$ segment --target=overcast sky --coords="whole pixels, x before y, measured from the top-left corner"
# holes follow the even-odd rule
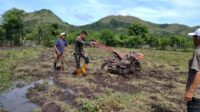
[[[74,25],[83,25],[87,24],[92,23],[106,16],[111,15],[122,15],[127,16],[125,15],[135,16],[144,20],[156,23],[177,23],[192,26],[200,25],[200,21],[199,17],[200,11],[200,0],[0,0],[0,15],[7,10],[14,7],[22,9],[28,12],[32,12],[36,10],[45,9],[49,9],[51,10],[64,21]]]

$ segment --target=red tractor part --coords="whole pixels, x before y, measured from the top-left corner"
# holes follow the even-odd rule
[[[118,51],[117,51],[111,47],[109,47],[101,43],[97,42],[96,43],[94,46],[94,47],[107,50],[108,51],[114,54],[112,56],[105,59],[103,64],[102,65],[102,69],[106,69],[111,73],[119,74],[124,76],[131,77],[136,74],[137,76],[140,71],[141,71],[141,67],[140,62],[144,59],[144,55],[141,53],[129,52],[128,54],[122,53]]]

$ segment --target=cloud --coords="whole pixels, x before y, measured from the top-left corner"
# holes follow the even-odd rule
[[[73,6],[70,7],[70,10],[74,10],[70,13],[74,15],[74,19],[77,19],[80,21],[78,25],[82,25],[91,23],[96,21],[103,17],[110,15],[110,12],[114,9],[118,7],[118,5],[109,4],[101,1],[99,0],[85,0],[85,1],[78,5],[78,8],[77,5]],[[74,21],[76,20],[72,20]],[[75,13],[77,14],[74,14]]]
[[[166,1],[172,4],[173,4],[178,7],[182,7],[187,8],[185,7],[191,8],[195,8],[200,7],[199,2],[199,0],[184,0],[186,1],[180,0],[164,0]]]
[[[125,16],[129,15],[138,17],[145,20],[150,21],[156,22],[157,21],[161,19],[159,18],[175,18],[179,16],[179,13],[172,11],[174,10],[160,9],[158,11],[158,9],[143,7],[137,7],[133,8],[128,8],[117,11],[112,14],[117,15],[121,15]]]
[[[110,8],[114,8],[119,7],[119,5],[109,4],[107,2],[105,3],[99,1],[101,0],[84,0],[86,1],[84,5],[85,6],[93,7],[93,9],[97,9]]]
[[[115,11],[111,14],[118,15],[128,15],[135,16],[144,20],[149,21],[156,23],[175,23],[186,24],[192,26],[196,25],[200,25],[200,20],[195,19],[199,13],[200,5],[198,4],[198,0],[190,0],[186,1],[178,0],[157,0],[155,3],[155,0],[144,0],[146,1],[140,0],[136,0],[141,4],[134,7],[122,7],[122,8]]]
[[[78,19],[82,21],[91,22],[91,18],[92,19],[94,18],[90,15],[85,13],[77,13],[79,14],[75,14],[74,17],[76,17]]]
[[[153,18],[151,19],[156,18],[154,19],[161,18],[174,18],[178,16],[179,14],[179,13],[172,11],[174,10],[162,9],[158,9],[160,10],[156,9],[143,7],[138,7],[131,10],[130,8],[131,11],[131,14],[134,15],[144,18],[150,18],[148,19]]]
[[[120,10],[113,13],[115,15],[120,15],[125,16],[129,15],[129,12],[131,12],[126,10],[122,9],[124,10]]]

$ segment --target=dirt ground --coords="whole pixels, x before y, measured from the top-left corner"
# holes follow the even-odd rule
[[[144,67],[139,75],[129,79],[119,75],[111,74],[106,71],[100,69],[101,63],[105,57],[111,54],[104,52],[106,51],[98,50],[94,50],[88,49],[87,52],[89,55],[91,63],[89,64],[88,71],[88,75],[83,77],[77,77],[71,74],[75,69],[75,64],[73,55],[73,51],[69,49],[65,56],[65,69],[63,72],[59,71],[55,71],[53,68],[53,63],[54,57],[52,49],[46,48],[39,56],[39,58],[31,60],[27,60],[22,64],[17,66],[13,66],[12,72],[15,79],[35,80],[52,78],[54,84],[48,86],[48,82],[43,84],[35,84],[35,87],[28,89],[27,96],[30,100],[43,108],[47,102],[54,102],[60,107],[62,112],[73,112],[79,111],[84,112],[88,111],[95,112],[148,112],[146,111],[155,112],[181,112],[185,111],[186,105],[185,107],[186,102],[184,101],[182,97],[184,93],[185,79],[187,72],[185,72],[178,70],[174,67],[174,69],[167,69],[163,66],[159,65],[159,66],[153,65],[148,67]],[[41,112],[41,109],[37,110]],[[98,57],[96,54],[99,53]]]

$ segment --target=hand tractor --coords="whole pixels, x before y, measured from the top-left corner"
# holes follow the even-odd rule
[[[140,73],[141,69],[141,62],[144,58],[144,55],[142,53],[130,52],[128,54],[122,53],[113,49],[112,47],[109,47],[101,43],[97,42],[96,43],[93,47],[104,49],[112,53],[112,56],[105,59],[101,67],[102,69],[106,70],[111,73],[118,74],[127,77],[131,77]]]

